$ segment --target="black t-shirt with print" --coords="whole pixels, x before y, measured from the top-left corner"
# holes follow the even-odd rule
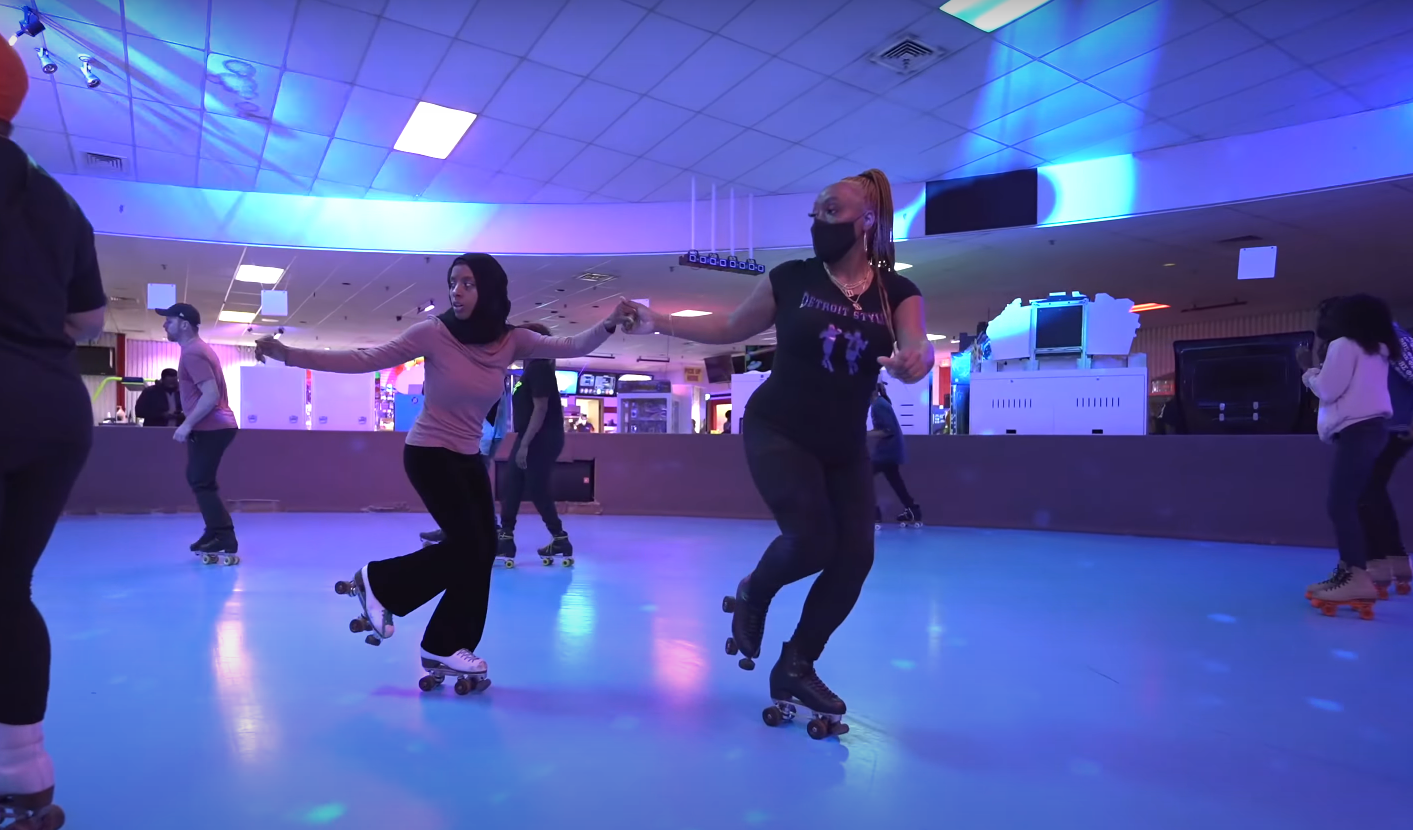
[[[547,398],[548,410],[540,430],[536,437],[536,443],[545,435],[564,432],[562,399],[559,393],[554,360],[527,360],[522,377],[522,381],[513,394],[512,405],[514,431],[521,436],[528,428],[533,412],[533,398]]]
[[[842,457],[866,451],[866,417],[881,368],[877,359],[893,352],[892,336],[884,312],[879,279],[875,279],[859,300],[861,310],[856,310],[828,275],[819,259],[789,261],[773,269],[769,276],[776,305],[777,345],[770,376],[748,400],[745,431],[753,419],[760,419],[823,458]],[[912,281],[893,272],[882,279],[893,315],[903,300],[921,294]]]

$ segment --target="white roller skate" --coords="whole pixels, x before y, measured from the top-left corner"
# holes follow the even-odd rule
[[[1393,582],[1392,569],[1388,559],[1384,558],[1369,559],[1367,563],[1367,571],[1377,593],[1377,600],[1389,600],[1389,589]]]
[[[54,772],[52,761],[44,747],[42,724],[24,726],[0,725],[0,825],[10,830],[57,830],[65,824],[65,815],[62,809],[53,804]]]
[[[474,691],[479,692],[483,691],[491,685],[488,675],[488,666],[485,660],[466,649],[459,650],[452,655],[445,657],[434,655],[423,649],[421,653],[421,666],[429,673],[419,681],[419,688],[426,693],[439,687],[449,675],[457,678],[453,688],[457,695],[466,695]]]
[[[337,594],[352,596],[360,601],[363,611],[363,615],[350,621],[349,628],[354,633],[372,632],[364,639],[369,645],[378,646],[382,641],[393,636],[395,629],[392,615],[376,599],[368,586],[368,566],[355,573],[350,581],[339,581],[335,583],[334,589]]]
[[[1378,597],[1377,588],[1365,569],[1348,566],[1342,561],[1335,574],[1327,582],[1312,586],[1309,599],[1313,606],[1319,608],[1325,616],[1334,616],[1340,606],[1348,606],[1357,612],[1361,619],[1370,620],[1374,617],[1373,607]]]
[[[1387,558],[1391,574],[1395,584],[1395,592],[1399,595],[1409,595],[1413,590],[1413,567],[1410,567],[1410,558],[1406,553],[1397,555],[1392,555]]]

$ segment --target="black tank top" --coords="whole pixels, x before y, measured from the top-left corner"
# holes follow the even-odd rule
[[[830,279],[819,259],[789,261],[774,268],[769,274],[776,306],[777,347],[770,376],[748,400],[744,430],[758,418],[822,458],[843,458],[866,452],[866,417],[881,368],[876,359],[893,353],[893,342],[884,312],[879,282],[876,278],[859,300],[859,311]],[[903,300],[921,294],[912,281],[893,272],[881,280],[893,315]]]

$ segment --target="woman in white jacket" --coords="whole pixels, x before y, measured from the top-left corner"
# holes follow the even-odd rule
[[[1388,442],[1387,420],[1393,413],[1388,384],[1389,360],[1401,358],[1401,347],[1387,303],[1366,294],[1342,297],[1323,308],[1316,334],[1326,350],[1320,366],[1305,369],[1304,383],[1319,399],[1318,430],[1320,438],[1336,447],[1327,505],[1334,526],[1340,560],[1331,578],[1310,586],[1306,596],[1329,615],[1341,604],[1351,605],[1367,618],[1379,594],[1367,570],[1367,536],[1358,505],[1370,481],[1376,461]]]

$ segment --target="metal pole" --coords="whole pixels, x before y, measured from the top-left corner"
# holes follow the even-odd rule
[[[729,204],[729,233],[730,255],[733,260],[736,254],[735,239],[735,218],[734,209],[735,205],[734,188],[730,189]]]
[[[690,225],[690,246],[689,250],[696,250],[695,237],[695,224],[696,179],[694,175],[691,179],[691,197],[689,205]]]
[[[713,181],[711,195],[711,213],[710,234],[711,254],[717,253],[716,238],[717,202],[716,183]]]

